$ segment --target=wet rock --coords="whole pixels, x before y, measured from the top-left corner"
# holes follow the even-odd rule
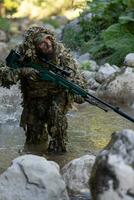
[[[134,67],[134,53],[128,53],[130,54],[126,55],[124,62],[125,65],[130,67]]]
[[[120,103],[125,105],[129,105],[133,104],[134,100],[134,73],[126,73],[121,74],[115,74],[112,76],[103,84],[99,88],[97,92],[98,96],[101,98],[107,99],[110,102],[115,104],[119,104]]]
[[[63,180],[64,179],[68,189],[72,192],[75,193],[81,193],[87,195],[87,193],[90,194],[90,192],[88,184],[89,179],[92,166],[94,162],[95,158],[95,156],[91,155],[86,155],[79,158],[73,160],[67,164],[63,167],[61,172],[63,176]]]
[[[134,198],[134,131],[129,129],[125,129],[121,131],[113,133],[110,141],[108,145],[100,152],[96,158],[96,160],[94,166],[93,165],[90,181],[90,187],[93,200],[133,200]]]
[[[0,176],[0,200],[16,200],[14,199],[24,200],[28,199],[29,200],[38,200],[36,199],[43,200],[69,200],[65,186],[65,184],[59,172],[59,167],[57,163],[51,161],[47,161],[45,158],[33,155],[25,155],[20,157],[19,157],[13,161],[12,165],[2,174]]]

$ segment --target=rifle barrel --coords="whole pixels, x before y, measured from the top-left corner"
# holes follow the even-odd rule
[[[88,92],[88,96],[92,97],[93,98],[99,102],[107,107],[108,107],[115,112],[129,120],[133,122],[134,122],[134,118],[133,118],[126,113],[121,110],[120,109],[119,107],[115,107],[110,104],[107,103],[100,99],[89,93]]]

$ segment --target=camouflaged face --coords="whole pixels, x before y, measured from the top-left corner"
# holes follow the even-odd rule
[[[24,38],[22,44],[20,48],[21,48],[21,51],[24,56],[28,58],[28,57],[32,60],[36,60],[37,57],[36,52],[36,45],[43,41],[44,37],[49,35],[55,49],[56,44],[55,37],[54,38],[54,33],[46,28],[45,27],[41,27],[35,26],[34,27],[30,27],[24,34]]]

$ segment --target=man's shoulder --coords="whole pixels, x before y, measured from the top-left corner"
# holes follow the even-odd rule
[[[57,45],[57,54],[61,56],[59,57],[63,57],[61,58],[66,57],[64,58],[69,57],[71,58],[71,56],[73,60],[73,57],[72,57],[70,49],[66,47],[65,46],[62,42],[58,42]]]

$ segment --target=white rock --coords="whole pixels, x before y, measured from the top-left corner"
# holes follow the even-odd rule
[[[91,155],[86,155],[79,158],[73,160],[64,166],[61,172],[62,172],[63,177],[67,186],[69,190],[75,193],[79,193],[90,192],[88,184],[89,179],[92,166],[94,162],[95,158],[95,156]]]
[[[90,66],[90,71],[96,72],[95,71],[99,70],[99,66],[97,64],[94,60],[89,60],[88,62]]]
[[[93,166],[93,170],[91,176],[90,182],[91,190],[93,197],[94,200],[98,199],[101,200],[133,200],[134,198],[134,131],[129,129],[124,129],[124,130],[112,134],[112,136],[111,140],[106,148],[101,152],[100,152],[96,158],[95,165]]]
[[[81,71],[83,72],[81,73],[87,81],[91,78],[94,78],[95,76],[95,72],[84,70],[85,71]]]
[[[82,54],[78,59],[78,62],[81,64],[86,62],[89,61],[90,57],[90,54],[88,53],[84,53],[86,54]]]
[[[130,53],[126,55],[124,62],[125,65],[130,67],[134,67],[134,53]]]
[[[123,73],[128,74],[129,73],[133,73],[133,69],[130,67],[126,67],[125,72]]]
[[[95,78],[97,82],[102,83],[105,81],[106,81],[107,78],[118,70],[114,69],[116,68],[111,66],[107,63],[105,63],[102,67],[101,65],[98,71],[99,72],[96,72]]]
[[[45,158],[33,155],[26,155],[19,157],[13,161],[12,165],[2,174],[0,176],[0,200],[38,200],[36,199],[43,200],[69,200],[66,189],[65,184],[59,172],[59,167],[57,163],[51,161],[47,161]]]

